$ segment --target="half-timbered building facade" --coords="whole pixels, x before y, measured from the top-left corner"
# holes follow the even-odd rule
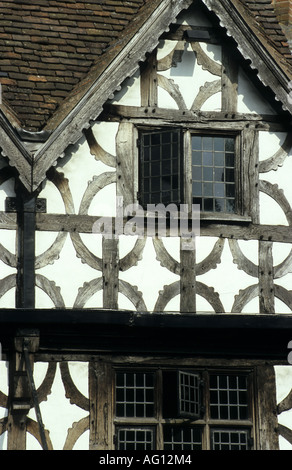
[[[0,346],[0,448],[11,450],[35,449],[146,450],[263,450],[292,448],[291,407],[292,370],[290,363],[292,292],[292,202],[291,173],[292,56],[270,0],[221,0],[41,1],[5,0],[0,5],[0,74],[1,92],[0,133]]]

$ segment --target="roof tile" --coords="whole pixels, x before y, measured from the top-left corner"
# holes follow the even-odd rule
[[[78,0],[5,0],[0,2],[0,73],[0,81],[3,91],[3,97],[9,108],[16,113],[23,128],[32,131],[41,130],[56,111],[59,105],[100,61],[100,69],[104,67],[104,57],[110,46],[114,48],[128,27],[133,31],[137,15],[152,2],[155,6],[158,0]],[[239,0],[255,21],[260,32],[264,35],[283,60],[292,65],[292,59],[286,38],[278,22],[270,0]]]

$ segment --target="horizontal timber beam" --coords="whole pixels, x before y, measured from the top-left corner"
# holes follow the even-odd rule
[[[205,221],[201,223],[200,232],[200,236],[207,236],[230,239],[253,240],[258,240],[287,243],[292,243],[292,227],[288,226],[243,224],[239,224],[209,223]],[[66,214],[50,214],[38,213],[36,216],[36,230],[39,231],[82,233],[92,233],[93,224],[100,218],[97,216]],[[0,230],[15,230],[17,226],[15,214],[8,214],[4,212],[0,212]],[[128,221],[124,219],[124,224]]]
[[[8,354],[11,340],[20,328],[38,328],[40,336],[39,354],[131,354],[162,354],[179,356],[190,354],[194,357],[222,357],[262,359],[276,360],[280,363],[287,362],[288,344],[292,338],[291,315],[279,315],[211,314],[196,314],[150,313],[127,311],[97,309],[83,310],[73,309],[25,310],[0,310],[0,339],[4,354]]]
[[[207,236],[230,239],[253,240],[258,240],[287,243],[292,243],[292,227],[288,226],[260,225],[248,224],[218,223],[205,221],[201,221],[200,232],[200,236]],[[92,233],[94,224],[99,220],[99,217],[86,215],[58,214],[44,214],[40,213],[36,215],[36,230],[40,231],[63,232]],[[114,217],[113,220],[113,231],[115,227]],[[125,225],[129,219],[124,219]]]
[[[219,128],[221,124],[225,128],[228,121],[228,126],[234,129],[241,128],[246,125],[256,127],[257,129],[270,130],[271,128],[276,129],[288,130],[292,124],[277,115],[262,115],[250,113],[221,112],[209,112],[185,110],[167,109],[155,107],[141,107],[118,105],[108,105],[104,107],[104,111],[100,117],[100,120],[117,119],[117,120],[126,119],[137,124],[149,125],[160,120],[165,123],[175,123],[184,127],[187,125],[194,127],[210,126],[210,121],[214,126],[214,122]]]

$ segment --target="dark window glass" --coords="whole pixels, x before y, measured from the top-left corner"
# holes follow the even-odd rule
[[[188,450],[202,450],[202,428],[198,427],[165,426],[163,431],[164,437],[164,450],[175,450],[179,451]]]
[[[178,204],[182,203],[181,165],[182,161],[181,154],[181,146],[180,131],[176,129],[172,130],[168,130],[145,132],[140,132],[140,157],[141,161],[140,168],[140,201],[142,206],[146,209],[148,204],[157,204],[162,203],[166,205],[171,203]]]
[[[116,416],[121,417],[153,417],[154,413],[154,377],[152,373],[146,373],[118,372],[116,375]]]
[[[236,209],[235,164],[235,158],[234,154],[235,144],[235,138],[223,136],[198,136],[194,135],[192,138],[192,154],[193,204],[200,204],[202,212],[211,212],[234,213]],[[201,194],[199,190],[201,183],[204,189]]]
[[[155,449],[155,432],[153,428],[141,427],[142,428],[130,427],[122,427],[117,429],[117,436],[116,434],[117,443],[116,444],[117,450],[151,450]]]
[[[239,429],[241,430],[231,429],[213,429],[211,432],[211,438],[212,450],[248,450],[249,448],[248,441],[249,443],[249,435],[247,430]]]
[[[229,375],[210,375],[210,411],[212,419],[242,420],[248,418],[248,405],[247,382],[247,376]]]

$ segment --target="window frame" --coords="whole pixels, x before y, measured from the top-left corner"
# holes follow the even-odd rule
[[[121,367],[112,367],[113,404],[112,407],[114,416],[113,423],[116,449],[118,449],[117,440],[117,434],[116,430],[124,428],[130,429],[149,428],[154,428],[156,437],[156,446],[155,450],[164,450],[163,440],[164,436],[164,429],[166,426],[183,428],[185,426],[189,426],[202,429],[202,450],[211,450],[212,446],[212,433],[214,429],[223,429],[227,430],[234,429],[237,431],[241,430],[248,430],[250,436],[249,443],[255,442],[256,438],[255,408],[255,396],[253,386],[255,379],[254,369],[250,368],[225,369],[209,367],[186,367],[178,365],[175,367],[160,367],[146,368],[137,366]],[[116,372],[130,372],[134,373],[138,371],[141,372],[152,372],[154,375],[154,383],[155,387],[154,398],[155,403],[153,417],[141,418],[132,417],[128,418],[122,417],[117,417],[115,413],[115,402]],[[180,371],[197,375],[201,378],[202,389],[201,393],[202,399],[201,404],[204,408],[204,412],[203,416],[191,418],[186,416],[175,416],[174,418],[164,417],[162,401],[163,397],[163,371],[170,371],[177,372],[177,376]],[[210,407],[210,386],[209,379],[210,375],[214,373],[220,375],[240,375],[244,374],[247,378],[248,390],[248,418],[243,420],[228,420],[211,418]]]
[[[237,211],[233,213],[213,212],[200,212],[200,219],[208,221],[234,223],[257,223],[258,215],[258,175],[257,171],[258,163],[258,146],[257,131],[248,129],[240,125],[235,125],[231,128],[227,124],[214,122],[214,126],[210,128],[210,125],[190,124],[186,127],[183,123],[163,126],[159,125],[155,126],[151,125],[133,125],[133,129],[136,136],[136,150],[134,153],[134,172],[135,176],[134,191],[134,198],[133,202],[142,206],[141,202],[140,167],[140,133],[144,131],[147,132],[171,129],[179,129],[182,136],[182,142],[181,146],[182,152],[181,160],[183,165],[182,173],[183,199],[182,203],[187,205],[191,214],[193,201],[192,192],[192,150],[191,139],[192,135],[231,136],[235,137],[236,150],[235,152],[236,166],[235,170],[236,200]],[[251,136],[253,132],[252,147],[250,146]],[[173,203],[170,200],[168,204]]]

